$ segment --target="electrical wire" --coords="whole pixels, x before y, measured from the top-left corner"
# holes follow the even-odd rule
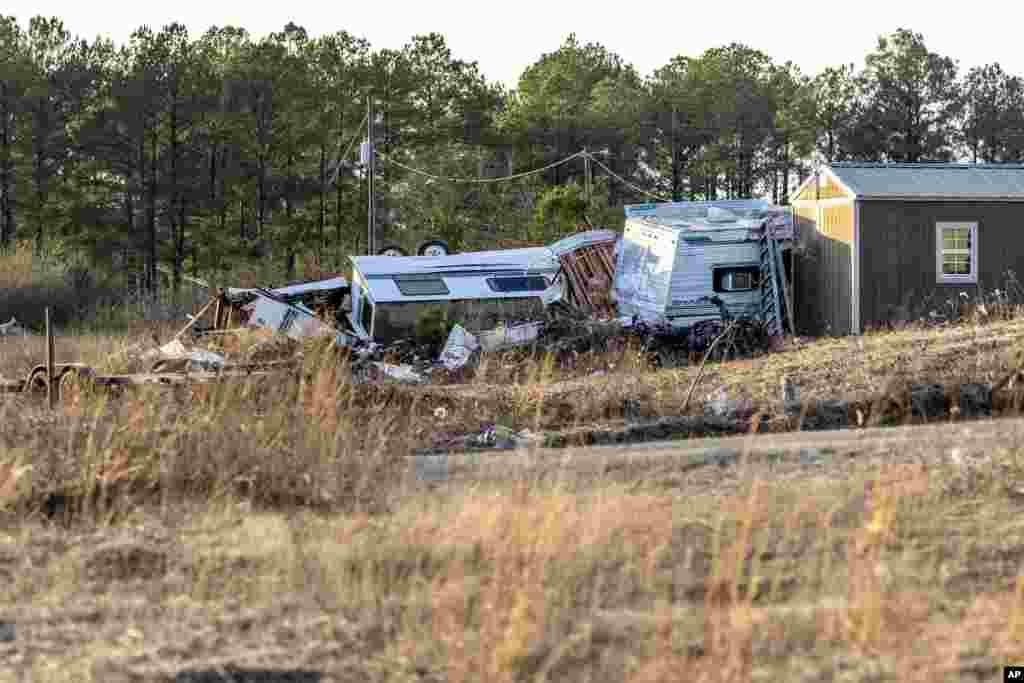
[[[407,165],[395,160],[383,152],[377,152],[378,156],[391,163],[407,171],[435,180],[459,183],[473,183],[480,184],[495,183],[518,179],[541,173],[581,157],[595,163],[608,174],[632,189],[646,196],[663,201],[671,201],[669,198],[647,191],[630,182],[617,174],[586,150],[582,150],[570,156],[534,170],[497,178],[460,178],[436,175]],[[585,180],[589,183],[589,177]]]
[[[632,189],[644,195],[663,201],[672,201],[669,198],[646,191],[621,177],[588,152],[580,152],[586,156],[592,161],[607,172],[611,176],[615,178]]]
[[[474,183],[481,184],[503,182],[538,174],[566,163],[584,155],[583,150],[570,156],[537,169],[498,178],[460,178],[440,176],[408,166],[393,159],[388,155],[381,152],[376,153],[383,159],[407,171],[435,180],[459,183]]]

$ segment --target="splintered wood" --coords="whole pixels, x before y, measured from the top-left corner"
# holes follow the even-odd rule
[[[566,290],[565,294],[567,302],[577,308],[604,317],[615,317],[615,308],[610,299],[610,291],[614,278],[615,267],[614,242],[608,241],[581,247],[560,257],[560,262],[565,276]]]

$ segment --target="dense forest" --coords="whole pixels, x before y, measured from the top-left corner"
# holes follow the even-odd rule
[[[880,38],[861,66],[842,65],[812,76],[746,45],[735,44],[675,58],[646,77],[602,45],[569,39],[527,67],[511,92],[485,79],[474,62],[457,58],[440,34],[416,35],[402,50],[374,49],[367,41],[342,31],[314,38],[294,23],[258,40],[239,27],[216,27],[194,37],[180,24],[136,30],[125,45],[76,38],[57,18],[35,17],[22,26],[14,17],[0,17],[0,250],[20,242],[51,259],[80,259],[152,294],[159,288],[158,270],[168,269],[175,289],[185,273],[218,279],[242,263],[272,264],[283,280],[294,279],[301,264],[311,261],[324,270],[343,268],[345,255],[366,250],[369,208],[365,167],[358,160],[371,102],[376,149],[374,188],[378,239],[410,246],[427,237],[443,238],[458,250],[509,241],[549,239],[585,220],[618,228],[622,204],[659,198],[694,199],[763,196],[785,204],[788,192],[821,160],[922,161],[926,160],[1019,161],[1024,157],[1024,86],[995,63],[961,73],[954,59],[929,52],[921,35],[902,29]]]

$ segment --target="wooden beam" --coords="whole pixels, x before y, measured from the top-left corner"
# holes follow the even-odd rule
[[[184,326],[181,330],[172,337],[171,341],[174,341],[178,339],[193,327],[202,317],[219,299],[219,297],[213,297],[199,312],[199,313],[190,320],[188,324]]]
[[[216,296],[216,304],[214,312],[214,318],[213,329],[221,329],[222,317],[223,298],[219,291]]]

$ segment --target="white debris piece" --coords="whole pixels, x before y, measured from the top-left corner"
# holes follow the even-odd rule
[[[380,362],[375,362],[371,364],[383,373],[384,376],[401,382],[418,383],[425,381],[423,377],[413,369],[412,365],[396,365]]]
[[[541,296],[542,303],[546,307],[563,299],[564,295],[564,278],[561,276],[556,279],[554,283],[543,292]]]
[[[249,313],[248,326],[266,327],[297,340],[303,338],[322,334],[336,336],[338,331],[322,321],[305,306],[290,304],[275,300],[258,293],[257,298],[242,309]]]
[[[226,361],[224,356],[210,351],[198,349],[188,350],[180,340],[176,339],[158,348],[150,350],[142,355],[143,360],[155,359],[168,360],[187,360],[203,368],[222,368]]]
[[[537,339],[543,326],[543,322],[529,322],[516,325],[499,327],[493,330],[479,333],[478,337],[481,348],[488,352],[527,344]]]
[[[481,347],[477,337],[467,331],[460,325],[455,325],[450,334],[440,355],[440,361],[447,370],[454,370],[464,366],[474,351]]]
[[[6,323],[0,324],[0,336],[26,336],[29,334],[28,330],[19,324],[15,317],[12,316],[11,320]]]

